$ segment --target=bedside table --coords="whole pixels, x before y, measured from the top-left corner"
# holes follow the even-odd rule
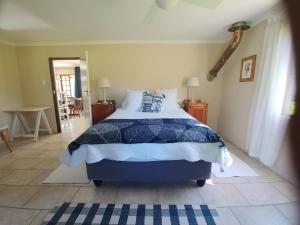
[[[207,124],[207,118],[208,108],[208,104],[200,101],[197,101],[193,102],[189,100],[184,100],[183,102],[183,106],[184,110],[192,116],[199,121],[204,124]]]
[[[115,111],[115,101],[113,100],[109,100],[107,104],[104,104],[103,101],[97,101],[99,102],[91,105],[92,115],[92,123],[93,125],[103,120],[110,115]]]

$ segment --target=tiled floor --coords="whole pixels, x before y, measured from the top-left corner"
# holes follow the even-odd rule
[[[74,124],[70,126],[65,126],[65,133],[40,137],[39,141],[35,143],[30,139],[18,139],[14,144],[14,153],[9,153],[4,149],[0,149],[0,225],[8,224],[23,225],[38,225],[53,206],[59,201],[119,203],[156,203],[169,204],[173,203],[206,204],[217,208],[220,216],[216,222],[225,225],[297,225],[298,208],[300,204],[297,199],[295,187],[271,171],[256,160],[251,158],[232,144],[228,143],[229,150],[257,171],[262,176],[258,177],[213,178],[202,188],[198,188],[194,182],[167,184],[105,183],[99,189],[90,184],[64,185],[42,184],[43,180],[59,165],[58,156],[72,139],[76,138],[85,128],[80,124]]]

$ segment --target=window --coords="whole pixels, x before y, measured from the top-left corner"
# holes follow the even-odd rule
[[[286,83],[286,87],[284,103],[283,114],[291,116],[294,115],[296,109],[295,94],[295,88],[296,90],[295,81],[296,77],[295,76],[295,67],[293,55],[291,58],[290,56],[290,61],[287,79]]]
[[[60,75],[59,74],[60,78],[61,91],[65,93],[67,97],[72,97],[72,93],[71,80],[71,75]]]

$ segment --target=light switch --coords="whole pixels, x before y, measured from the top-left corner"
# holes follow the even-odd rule
[[[42,84],[45,85],[46,85],[46,81],[44,80],[42,80]]]

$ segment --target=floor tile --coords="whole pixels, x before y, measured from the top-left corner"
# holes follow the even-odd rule
[[[0,184],[15,185],[27,185],[38,176],[42,173],[41,172],[40,170],[15,170],[10,174],[0,179]]]
[[[55,206],[57,202],[67,202],[71,201],[78,190],[80,188],[76,187],[58,187],[60,186],[55,187],[51,186],[52,187],[41,187],[41,188],[38,193],[37,193],[26,203],[24,207],[26,208],[43,209],[51,209]]]
[[[18,209],[12,208],[8,208],[0,207],[0,225],[30,225],[30,224],[39,213],[39,210]]]
[[[50,170],[55,170],[61,163],[58,158],[54,159],[56,158],[47,158],[43,159],[37,160],[37,163],[32,167],[33,169]]]
[[[248,183],[248,180],[244,177],[212,177],[211,179],[214,184],[222,184],[243,183]]]
[[[17,158],[25,159],[30,158],[37,158],[43,153],[45,153],[41,150],[19,150],[14,152],[14,157]]]
[[[242,225],[291,225],[289,222],[275,207],[271,206],[252,206],[250,207],[231,207],[231,210],[240,223]]]
[[[242,195],[236,188],[233,184],[224,184],[210,185],[206,184],[203,188],[200,189],[200,193],[204,201],[204,203],[211,205],[218,206],[241,206],[250,205],[247,201]]]
[[[158,191],[157,186],[149,184],[144,184],[124,183],[126,184],[121,184],[118,188],[115,202],[118,203],[138,203],[151,204],[158,203]]]
[[[260,167],[262,168],[252,168],[261,176],[253,177],[246,177],[249,182],[259,183],[260,182],[279,182],[284,180],[279,176],[273,172],[269,169],[265,167]]]
[[[268,183],[251,183],[249,184],[234,184],[237,188],[249,202],[252,206],[253,205],[276,204],[289,202],[289,200],[275,188],[272,184]]]
[[[22,186],[5,186],[7,187],[1,189],[0,192],[0,205],[3,206],[16,207],[20,207],[24,205],[34,194],[38,192],[39,188],[38,187]]]
[[[13,143],[13,145],[12,143],[14,149],[31,149],[29,150],[35,149],[39,149],[39,148],[41,144],[41,143],[33,141],[34,140],[28,140],[30,139],[25,140],[15,139]]]
[[[290,185],[280,177],[264,166],[257,160],[250,157],[239,148],[230,143],[226,142],[230,151],[256,170],[262,177],[243,177],[221,178],[212,177],[211,182],[199,189],[194,182],[187,182],[168,184],[105,183],[100,187],[96,187],[92,184],[61,184],[41,184],[59,164],[58,158],[69,143],[76,138],[84,129],[80,128],[74,132],[71,128],[67,128],[65,133],[50,135],[42,135],[37,142],[27,138],[17,138],[14,144],[14,153],[9,153],[4,149],[0,149],[0,184],[8,184],[0,186],[0,204],[6,205],[10,207],[29,207],[25,210],[13,209],[0,207],[0,224],[26,224],[35,225],[39,224],[49,211],[57,202],[66,201],[80,202],[129,203],[137,203],[186,204],[208,204],[213,208],[217,207],[219,217],[215,219],[217,225],[253,225],[260,224],[284,225],[296,222],[296,203],[274,204],[289,201],[296,201],[294,187]],[[252,204],[273,204],[266,206],[248,207],[250,200]],[[15,170],[9,170],[4,168],[10,168]],[[255,184],[259,182],[263,184]]]
[[[13,170],[0,169],[0,179],[9,175],[13,172],[15,171]]]
[[[116,198],[117,188],[116,186],[108,185],[103,184],[101,187],[81,187],[77,193],[72,201],[75,202],[82,202],[86,203],[87,202],[110,203],[114,203]]]
[[[44,180],[54,171],[52,170],[39,170],[42,172],[30,182],[29,185],[42,185]]]
[[[299,196],[298,198],[299,192],[300,191],[296,189],[296,187],[291,184],[287,182],[275,182],[277,183],[272,183],[273,187],[274,186],[291,201],[299,201]]]
[[[62,154],[63,150],[64,149],[46,149],[48,150],[44,150],[46,151],[38,157],[41,158],[51,158],[58,159],[61,154]]]
[[[240,224],[237,219],[233,214],[229,208],[225,207],[223,208],[216,208],[219,216],[214,218],[216,225],[240,225]]]
[[[7,167],[12,164],[15,159],[11,158],[1,158],[0,161],[0,169],[3,169]]]
[[[44,149],[48,150],[53,149],[66,149],[68,145],[69,144],[63,143],[57,142],[59,143],[45,143],[40,145],[39,148],[40,149]]]
[[[31,169],[33,168],[36,163],[37,165],[37,160],[35,159],[16,159],[7,167],[5,168],[8,169],[15,169],[13,170],[23,169],[21,170]]]
[[[291,203],[278,205],[275,206],[293,225],[298,225],[300,220],[300,203],[296,202],[298,203],[293,202],[295,203]]]
[[[31,225],[41,225],[41,224],[43,220],[47,215],[50,211],[51,210],[41,210],[39,213],[33,220],[30,224]]]
[[[3,152],[2,150],[2,153],[0,149],[0,159],[13,159],[14,157],[13,153]]]
[[[199,189],[201,188],[197,187],[197,186],[195,182],[182,182],[184,183],[164,184],[162,185],[158,188],[159,192],[159,203],[164,204],[203,204],[203,200],[200,194]]]

